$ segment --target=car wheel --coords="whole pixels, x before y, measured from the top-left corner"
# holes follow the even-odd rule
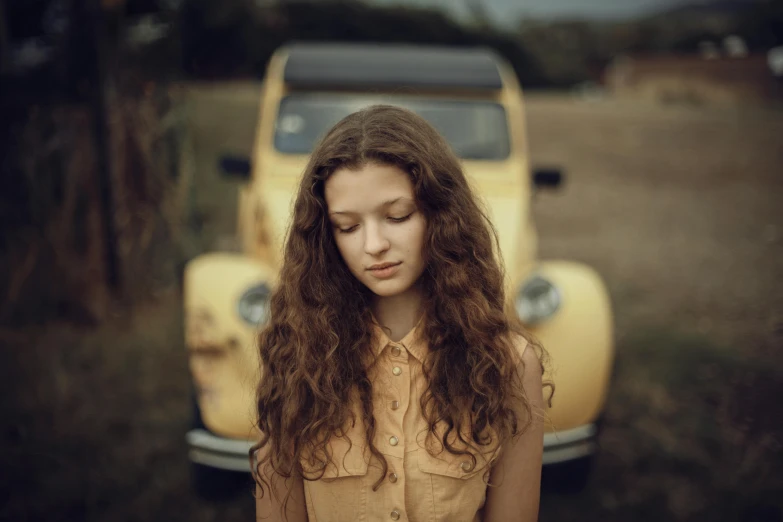
[[[595,458],[593,455],[570,461],[544,466],[542,473],[542,491],[565,494],[575,494],[584,490],[588,484]]]
[[[250,474],[230,471],[214,468],[195,463],[190,463],[190,472],[191,489],[198,498],[211,502],[233,501],[239,494],[252,494],[253,486]]]

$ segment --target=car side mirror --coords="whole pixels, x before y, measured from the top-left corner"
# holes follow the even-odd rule
[[[249,181],[251,174],[251,163],[250,159],[246,157],[232,156],[225,155],[220,157],[219,162],[219,168],[222,176],[237,179],[244,181]]]
[[[537,168],[533,170],[533,186],[540,189],[547,188],[555,189],[560,187],[563,181],[564,176],[561,169],[557,168]]]

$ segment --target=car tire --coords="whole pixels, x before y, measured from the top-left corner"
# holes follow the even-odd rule
[[[251,474],[215,468],[194,462],[190,462],[189,472],[191,489],[194,495],[202,500],[210,502],[220,502],[231,501],[241,494],[246,493],[252,494],[254,486]],[[193,429],[209,430],[204,424],[195,397],[192,401],[192,418],[191,425]]]
[[[210,502],[226,502],[231,501],[244,494],[252,494],[253,485],[250,474],[223,470],[195,463],[190,463],[190,479],[192,491],[199,499]]]
[[[570,461],[544,466],[542,473],[542,491],[563,494],[576,494],[582,492],[588,485],[595,459],[593,455]]]

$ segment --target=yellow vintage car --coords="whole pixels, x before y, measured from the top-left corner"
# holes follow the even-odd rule
[[[267,318],[269,292],[275,287],[284,239],[298,182],[314,144],[337,121],[362,107],[380,102],[408,107],[426,118],[444,135],[463,162],[467,175],[485,202],[497,229],[507,275],[509,305],[548,350],[556,389],[545,436],[544,471],[573,489],[583,486],[588,477],[614,357],[612,312],[605,285],[592,268],[567,260],[539,260],[537,253],[537,236],[531,214],[531,195],[536,191],[557,187],[562,182],[559,170],[530,170],[523,93],[511,67],[491,50],[397,45],[293,44],[278,50],[270,60],[261,95],[261,108],[251,159],[223,158],[224,174],[243,178],[238,205],[239,253],[206,253],[189,261],[184,272],[185,338],[195,393],[194,427],[187,435],[195,491],[207,497],[227,484],[225,472],[249,473],[248,450],[256,435],[253,425],[255,384],[259,378],[255,336]]]

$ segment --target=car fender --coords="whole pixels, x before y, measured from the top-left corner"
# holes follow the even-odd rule
[[[554,284],[560,296],[560,304],[555,314],[540,323],[527,328],[539,340],[549,356],[545,379],[551,379],[555,386],[552,405],[548,411],[549,431],[562,431],[594,423],[602,412],[607,394],[614,362],[614,335],[613,317],[610,299],[605,285],[598,273],[587,265],[568,261],[548,261],[537,263],[535,269],[528,273],[528,277],[535,275],[542,277]]]
[[[185,342],[189,357],[190,370],[203,423],[210,431],[224,436],[238,438],[252,438],[255,410],[254,392],[260,377],[257,343],[258,327],[248,323],[239,315],[239,300],[248,289],[262,283],[273,286],[275,275],[271,269],[255,260],[240,254],[219,252],[204,254],[193,259],[184,268],[184,308]]]

